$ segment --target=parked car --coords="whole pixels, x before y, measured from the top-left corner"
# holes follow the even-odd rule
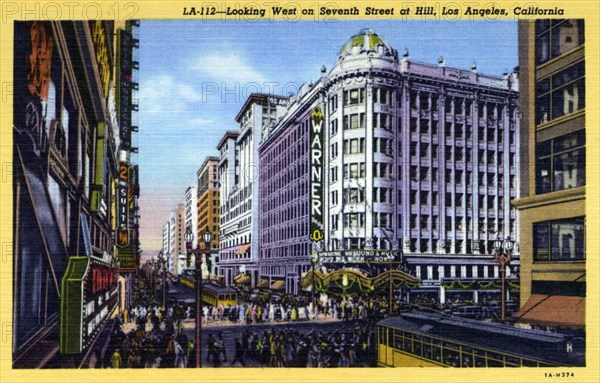
[[[452,311],[451,314],[453,316],[472,319],[482,319],[484,315],[483,310],[481,306],[471,305],[467,305],[465,306],[461,306]]]

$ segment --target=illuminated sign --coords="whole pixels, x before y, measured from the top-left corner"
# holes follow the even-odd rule
[[[126,162],[120,162],[117,183],[117,239],[116,237],[117,246],[123,248],[129,245],[129,232],[128,228],[129,208],[128,194],[129,188],[129,164]]]
[[[105,143],[105,123],[99,121],[97,131],[95,171],[94,185],[92,186],[91,205],[91,210],[97,212],[100,208],[100,203],[102,196],[104,181],[104,165]]]
[[[61,305],[59,333],[60,339],[60,353],[65,354],[78,354],[88,349],[118,305],[117,270],[100,258],[84,256],[71,256],[61,284]]]
[[[131,32],[119,29],[117,32],[117,62],[118,80],[116,84],[117,89],[116,93],[117,111],[119,121],[121,142],[124,149],[130,148],[131,144],[131,93],[132,71],[133,66],[132,59],[132,52],[133,46]]]
[[[111,71],[109,55],[109,50],[110,48],[106,37],[107,33],[101,21],[96,21],[94,25],[93,36],[93,40],[100,77],[105,98],[108,96],[111,75]]]
[[[386,263],[393,262],[400,252],[399,250],[341,250],[339,251],[327,251],[319,253],[319,260],[323,263]]]
[[[28,85],[29,90],[32,95],[36,95],[43,99],[47,99],[50,79],[52,56],[53,40],[51,36],[47,36],[45,27],[42,22],[37,21],[32,23],[30,32],[31,50],[28,58],[29,64],[29,71],[27,75]]]
[[[135,254],[133,248],[128,248],[124,249],[118,249],[119,269],[120,272],[131,272],[135,271]]]
[[[309,234],[311,241],[316,242],[322,241],[324,237],[323,230],[323,132],[322,128],[323,124],[323,114],[320,107],[316,106],[313,110],[310,116],[311,129],[310,130],[310,234]]]

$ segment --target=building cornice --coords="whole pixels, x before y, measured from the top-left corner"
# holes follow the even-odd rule
[[[557,204],[570,202],[580,200],[585,200],[586,197],[585,186],[537,195],[519,198],[510,202],[518,209],[523,210]]]

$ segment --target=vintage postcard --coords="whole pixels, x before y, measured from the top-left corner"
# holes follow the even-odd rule
[[[419,381],[598,382],[598,206],[598,130],[599,4],[595,2],[299,1],[80,1],[1,1],[1,168],[2,382],[123,381]]]

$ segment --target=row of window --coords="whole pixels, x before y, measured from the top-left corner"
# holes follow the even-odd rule
[[[502,127],[502,119],[491,118],[486,122],[487,127],[478,128],[478,142],[496,143],[503,144],[504,137]],[[423,118],[411,117],[410,121],[409,128],[412,133],[420,132],[422,134],[427,135],[431,132],[432,136],[437,136],[439,122]],[[471,126],[447,121],[444,129],[446,137],[453,137],[456,139],[471,138],[473,131]],[[343,130],[364,129],[366,126],[365,113],[357,113],[353,114],[348,114],[343,116]],[[391,130],[391,115],[384,113],[373,113],[373,128]],[[334,118],[330,122],[330,136],[335,136],[338,132],[338,119]],[[515,134],[514,129],[509,133],[510,144],[515,144]],[[401,119],[399,119],[399,128],[401,125]]]
[[[585,225],[583,217],[562,220],[534,223],[533,227],[534,261],[564,261],[581,260],[585,259]]]
[[[310,253],[311,249],[311,245],[306,239],[306,243],[288,245],[280,246],[272,248],[261,249],[260,256],[263,259],[281,258],[292,257],[305,257]],[[275,272],[275,270],[271,270],[270,275],[285,275],[285,267],[279,267],[283,270],[279,273]]]
[[[417,152],[420,159],[431,159],[436,162],[439,157],[439,145],[436,143],[430,144],[426,142],[417,143],[413,142],[409,145],[410,157],[417,157]],[[455,161],[471,163],[473,160],[473,149],[460,146],[456,146],[446,145],[443,154],[446,161]],[[381,153],[390,156],[394,156],[394,139],[375,137],[373,140],[372,149],[374,153]],[[478,158],[479,162],[487,161],[487,163],[501,163],[503,159],[504,148],[500,147],[496,150],[486,149],[479,149],[478,154]],[[343,145],[344,154],[360,154],[364,153],[365,147],[365,138],[345,139]],[[334,142],[329,146],[331,160],[335,159],[339,156],[338,147],[338,143]],[[515,154],[511,153],[509,158],[510,166],[514,166],[515,162]],[[398,151],[402,152],[402,142],[398,140]]]
[[[542,124],[567,114],[572,113],[585,108],[585,62],[582,61],[569,67],[562,71],[536,83],[536,123]]]
[[[577,187],[585,185],[586,166],[585,155],[585,130],[579,130],[579,131],[566,135],[536,144],[536,192],[538,194]]]
[[[554,20],[546,19],[541,19],[536,21],[536,64],[542,64],[562,54],[567,52],[580,45],[584,44],[584,19],[558,19]]]

